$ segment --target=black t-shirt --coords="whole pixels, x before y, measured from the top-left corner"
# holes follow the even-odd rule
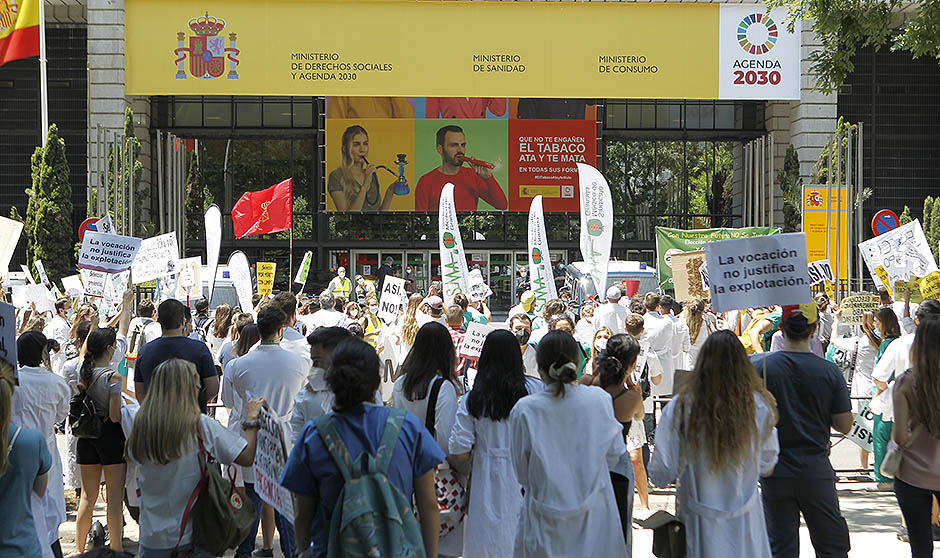
[[[205,343],[187,337],[180,336],[176,337],[161,337],[143,345],[140,349],[134,370],[135,382],[139,382],[149,386],[155,368],[164,362],[172,358],[179,358],[190,362],[195,365],[200,378],[217,377],[217,371],[210,351]],[[207,409],[207,399],[204,388],[200,388],[199,398],[200,406],[204,413]]]
[[[758,374],[762,376],[766,362],[766,387],[776,399],[779,416],[777,427],[780,447],[779,459],[771,477],[777,478],[799,478],[834,479],[834,473],[829,457],[832,415],[851,411],[851,404],[845,380],[836,365],[811,353],[778,351],[755,355],[751,357]]]

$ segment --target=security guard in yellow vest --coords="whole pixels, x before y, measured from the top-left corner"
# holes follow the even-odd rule
[[[339,267],[337,271],[337,276],[332,279],[327,289],[332,293],[335,298],[341,297],[348,301],[352,287],[350,279],[346,277],[346,271],[344,267]]]

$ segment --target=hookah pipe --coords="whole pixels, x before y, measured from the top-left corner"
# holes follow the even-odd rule
[[[394,186],[394,193],[397,195],[407,195],[410,191],[410,189],[405,178],[404,173],[405,165],[407,165],[406,154],[400,154],[397,154],[398,173],[397,173],[387,166],[379,164],[376,167],[387,171],[398,178]],[[365,158],[362,160],[367,164],[372,164]]]
[[[462,163],[468,163],[472,165],[476,165],[484,167],[490,169],[490,170],[495,169],[495,164],[491,163],[463,155],[458,155],[457,160]]]

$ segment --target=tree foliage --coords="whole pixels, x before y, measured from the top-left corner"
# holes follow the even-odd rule
[[[778,173],[777,177],[783,196],[783,212],[784,218],[783,233],[796,232],[801,230],[801,216],[802,211],[801,196],[801,182],[799,162],[795,148],[790,144],[786,152],[783,166]]]
[[[905,205],[902,213],[899,217],[899,225],[903,225],[912,222],[912,218],[910,212],[910,208],[906,205]]]
[[[198,150],[193,150],[190,156],[185,191],[185,202],[186,216],[184,233],[186,238],[193,239],[205,239],[204,227],[205,199],[205,188]]]
[[[858,48],[871,46],[878,50],[886,46],[895,51],[908,51],[913,57],[930,56],[940,60],[940,2],[933,0],[904,1],[898,0],[770,0],[766,3],[771,7],[785,7],[788,11],[786,22],[791,30],[798,19],[813,20],[812,28],[822,45],[810,53],[811,73],[816,74],[816,89],[828,93],[836,91],[854,69],[852,59]],[[902,23],[897,11],[911,5],[910,15]]]
[[[25,191],[29,197],[24,228],[27,240],[27,266],[32,269],[36,260],[41,260],[51,281],[56,281],[70,274],[73,268],[73,234],[71,189],[65,142],[58,134],[57,126],[53,124],[49,129],[46,145],[36,148],[31,158],[32,176],[32,186]]]
[[[930,234],[932,218],[932,214],[934,203],[934,197],[927,195],[924,200],[922,217],[921,224],[922,222],[922,227],[930,242]],[[936,244],[936,239],[931,243],[932,244]]]
[[[940,203],[934,203],[931,210],[930,226],[927,238],[935,259],[937,259],[938,253],[938,241],[940,241]]]

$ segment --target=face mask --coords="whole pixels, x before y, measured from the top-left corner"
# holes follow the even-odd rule
[[[602,351],[607,348],[608,339],[604,338],[600,338],[594,341],[594,348],[598,351]]]
[[[71,319],[74,315],[74,309],[71,309],[71,308],[67,310],[66,313],[67,318]]]
[[[345,278],[345,274],[346,275],[344,271],[341,271],[337,273],[340,278]]]
[[[351,310],[349,314],[350,316],[354,318],[357,317],[359,312],[356,310]]]
[[[516,336],[517,341],[520,346],[525,345],[528,341],[531,335],[530,331],[524,329],[522,330],[518,330],[514,332],[515,338]]]
[[[378,312],[378,308],[380,308],[376,305],[371,305],[369,306],[369,310],[372,314],[376,314]]]

